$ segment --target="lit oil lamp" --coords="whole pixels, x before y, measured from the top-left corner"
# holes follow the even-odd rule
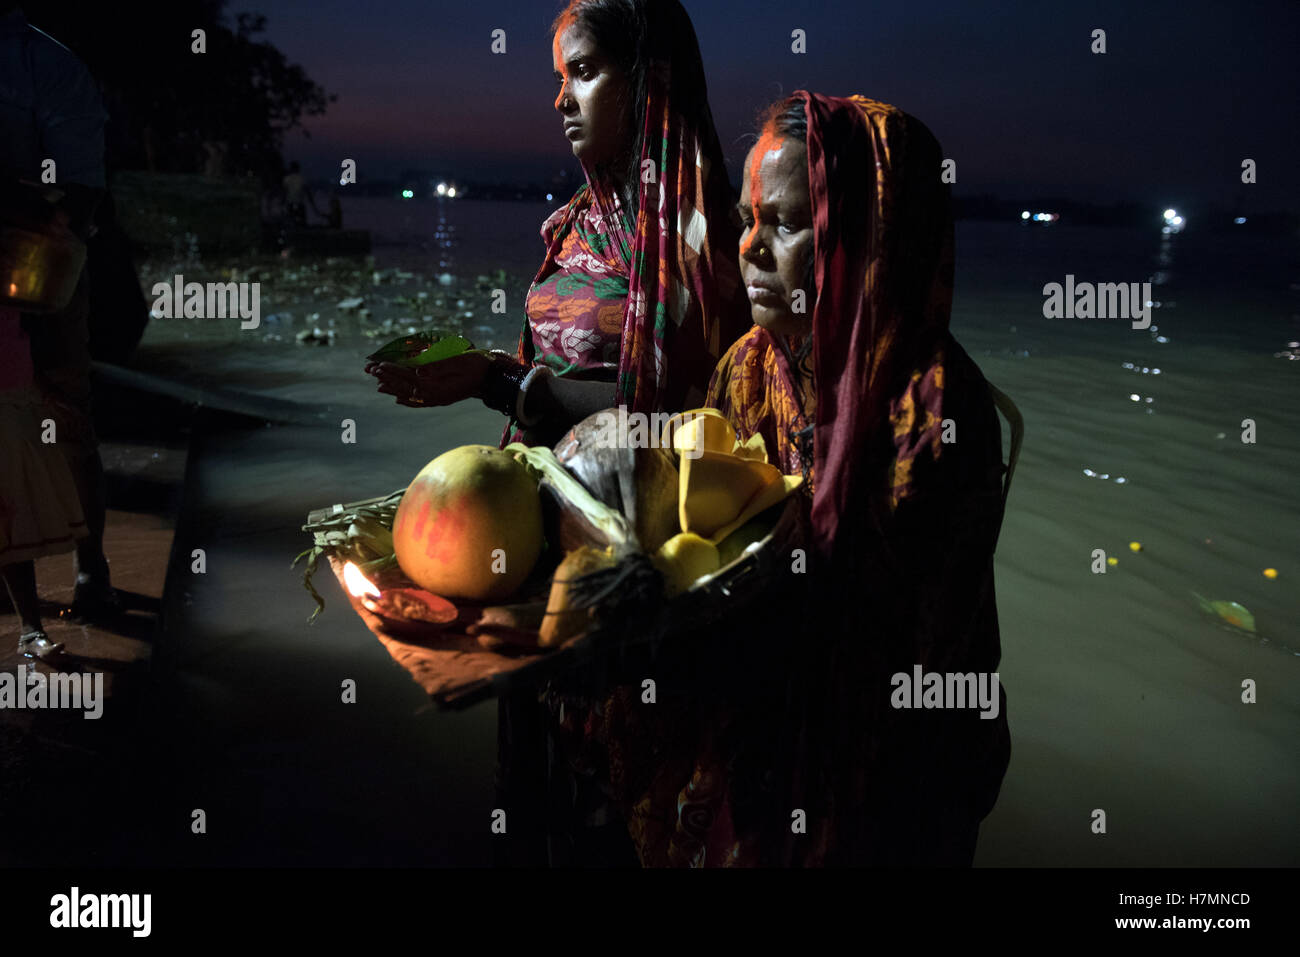
[[[455,620],[460,614],[455,605],[443,598],[421,590],[401,587],[390,588],[382,591],[362,573],[354,563],[346,562],[343,571],[344,583],[351,595],[359,600],[363,607],[382,618],[399,622],[418,622],[435,625],[444,625]]]
[[[363,600],[367,597],[381,597],[381,592],[360,570],[355,563],[349,561],[344,566],[343,573],[344,583],[351,595]]]

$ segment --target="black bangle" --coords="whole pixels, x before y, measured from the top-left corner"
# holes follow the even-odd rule
[[[481,399],[486,406],[509,417],[515,416],[518,395],[523,380],[528,373],[530,367],[517,363],[506,364],[493,362],[484,380]]]

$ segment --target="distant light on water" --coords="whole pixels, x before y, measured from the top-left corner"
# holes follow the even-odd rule
[[[1032,214],[1027,210],[1021,212],[1021,220],[1029,220]],[[550,197],[548,193],[548,200]]]
[[[1233,220],[1235,224],[1240,225],[1245,224],[1247,221],[1246,217],[1237,217]]]
[[[414,192],[410,189],[404,189],[401,194],[404,199],[410,199],[414,197]]]

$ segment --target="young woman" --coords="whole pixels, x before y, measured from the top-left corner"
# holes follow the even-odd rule
[[[554,104],[587,182],[542,225],[546,254],[525,301],[526,322],[517,356],[463,357],[415,372],[388,363],[366,367],[381,380],[380,389],[410,406],[441,405],[476,396],[529,429],[524,439],[551,444],[576,422],[601,409],[624,404],[633,412],[683,408],[701,400],[715,362],[749,325],[733,255],[732,194],[708,104],[704,75],[693,27],[678,0],[573,0],[553,24],[553,64],[558,93]]]
[[[552,25],[555,106],[587,182],[541,226],[546,253],[524,304],[526,318],[517,355],[470,356],[445,361],[416,373],[388,363],[366,366],[380,381],[379,389],[408,406],[444,405],[475,396],[508,417],[503,439],[553,445],[570,427],[593,413],[619,404],[641,413],[699,406],[717,360],[750,325],[735,257],[734,198],[708,104],[704,72],[692,23],[678,0],[572,0]],[[637,862],[618,817],[603,818],[600,792],[552,761],[548,719],[532,693],[502,699],[499,711],[498,798],[509,811],[511,840],[498,842],[500,864]]]
[[[715,693],[699,694],[685,708],[647,707],[622,689],[604,701],[598,721],[560,720],[566,742],[607,784],[645,866],[969,865],[981,821],[994,804],[1010,754],[1004,694],[989,678],[1000,656],[991,564],[1004,501],[1000,429],[991,388],[948,330],[952,285],[952,224],[939,144],[922,124],[893,107],[860,97],[836,98],[801,92],[769,109],[746,165],[741,200],[740,262],[755,325],[724,357],[711,384],[710,403],[729,417],[743,440],[760,433],[775,461],[808,477],[807,570],[773,591],[760,616],[737,623],[754,650],[713,666]],[[895,676],[913,677],[918,664],[924,673],[985,674],[986,707],[936,710],[902,708]],[[743,676],[727,685],[723,671]]]

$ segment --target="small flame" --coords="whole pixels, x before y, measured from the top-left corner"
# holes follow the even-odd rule
[[[359,569],[353,562],[347,562],[344,567],[343,575],[346,587],[353,596],[358,598],[368,595],[379,598],[381,592]]]

